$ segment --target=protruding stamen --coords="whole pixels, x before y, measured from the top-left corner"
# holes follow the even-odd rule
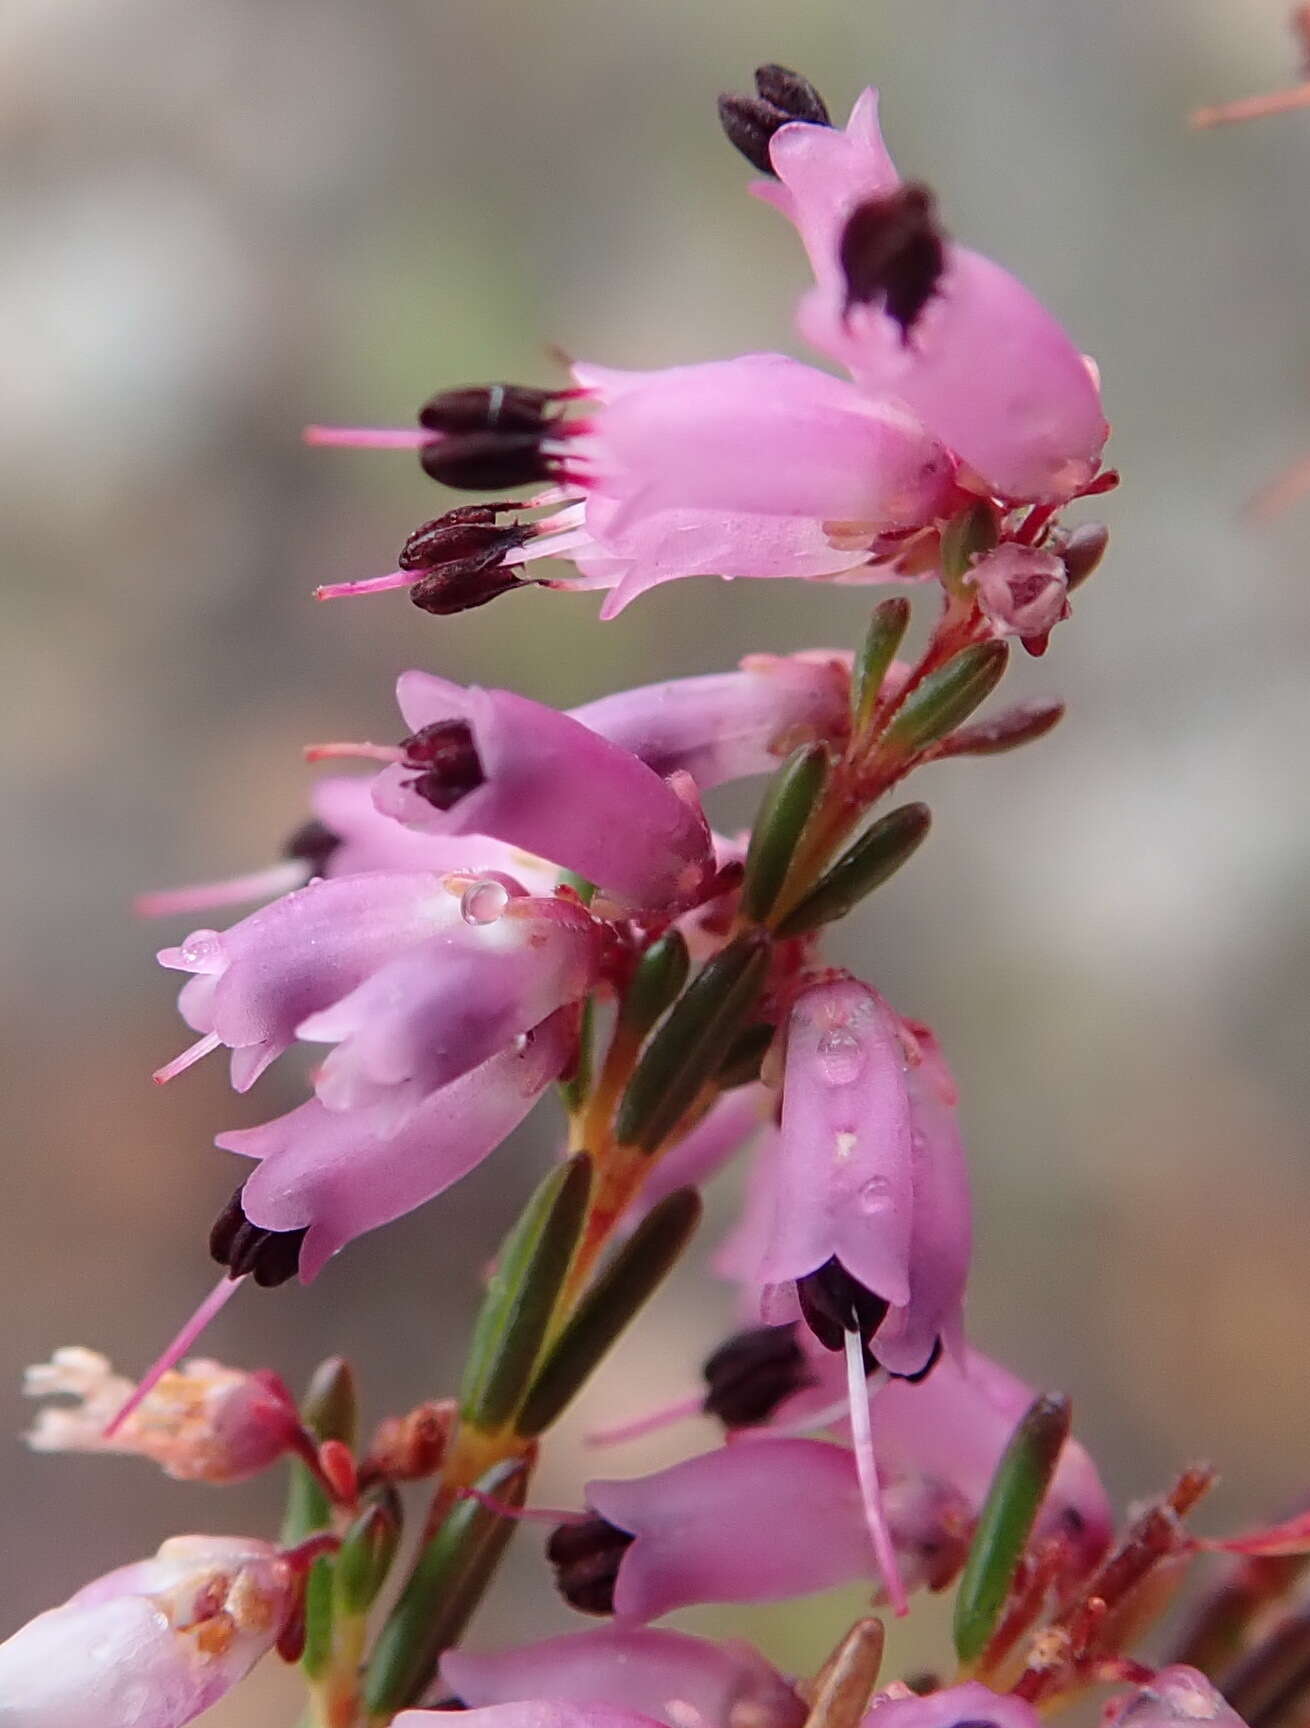
[[[409,428],[380,428],[309,425],[303,429],[302,437],[304,444],[315,447],[333,447],[357,449],[421,449],[436,442],[431,430],[423,427]]]
[[[241,1282],[224,1277],[198,1307],[137,1384],[131,1395],[106,1427],[105,1438],[111,1438],[160,1380],[191,1348],[205,1329],[231,1298]]]
[[[222,1042],[219,1035],[212,1032],[201,1037],[170,1061],[153,1072],[152,1079],[156,1085],[164,1085],[218,1048]]]
[[[294,858],[262,870],[227,879],[190,885],[174,889],[145,892],[135,897],[132,903],[134,914],[140,917],[154,918],[218,908],[257,899],[270,899],[292,891],[306,882],[308,873],[302,860]]]
[[[886,1519],[874,1454],[869,1406],[871,1389],[866,1379],[862,1342],[857,1331],[847,1331],[845,1341],[845,1355],[850,1416],[854,1454],[866,1520],[875,1555],[894,1613],[899,1617],[908,1613],[908,1603],[891,1534]]]

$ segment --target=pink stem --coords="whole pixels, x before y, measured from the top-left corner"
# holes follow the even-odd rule
[[[112,1438],[158,1382],[192,1346],[245,1280],[241,1279],[232,1280],[225,1275],[199,1306],[140,1380],[129,1397],[104,1430],[104,1438]]]

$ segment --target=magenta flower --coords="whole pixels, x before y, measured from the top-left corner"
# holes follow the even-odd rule
[[[790,1599],[857,1579],[883,1578],[889,1589],[932,1582],[939,1562],[941,1516],[916,1487],[890,1487],[885,1508],[887,1538],[900,1564],[890,1569],[876,1550],[867,1519],[866,1495],[854,1452],[816,1439],[762,1439],[714,1450],[639,1479],[590,1481],[584,1492],[599,1526],[563,1526],[552,1540],[550,1553],[566,1598],[588,1611],[613,1612],[619,1621],[642,1623],[687,1605],[720,1602],[745,1603]],[[586,1593],[570,1589],[575,1554]],[[598,1561],[608,1554],[611,1569],[603,1579]]]
[[[39,1615],[0,1645],[0,1719],[20,1728],[107,1728],[108,1724],[132,1724],[132,1728],[181,1728],[226,1694],[277,1641],[296,1598],[298,1583],[293,1567],[269,1544],[245,1538],[189,1536],[166,1541],[153,1559],[126,1566],[89,1584],[60,1607]]]
[[[1116,1728],[1178,1728],[1203,1722],[1221,1728],[1244,1728],[1243,1720],[1206,1676],[1189,1666],[1174,1664],[1159,1670],[1152,1681],[1138,1690],[1114,1719]]]
[[[1097,469],[1107,434],[1095,372],[1053,317],[1022,284],[991,260],[939,238],[929,195],[900,181],[881,136],[877,92],[867,89],[857,101],[845,131],[799,120],[780,127],[769,146],[769,163],[777,179],[752,188],[796,225],[809,255],[817,283],[802,303],[798,321],[808,341],[849,369],[859,386],[876,400],[898,400],[980,477],[987,490],[1011,502],[1064,502],[1089,483]]]
[[[33,1450],[45,1452],[113,1451],[150,1457],[175,1479],[223,1482],[240,1481],[267,1468],[292,1447],[301,1431],[296,1402],[275,1373],[252,1373],[196,1358],[163,1375],[125,1421],[111,1435],[105,1431],[133,1392],[132,1382],[114,1373],[107,1358],[91,1350],[67,1346],[56,1351],[50,1362],[26,1369],[23,1391],[30,1397],[67,1397],[72,1403],[42,1407],[26,1439]]]
[[[995,1692],[979,1682],[971,1681],[916,1697],[902,1687],[876,1697],[863,1719],[862,1728],[955,1728],[966,1723],[982,1725],[992,1728],[1039,1728],[1041,1718],[1031,1705],[1008,1693]]]
[[[756,1278],[761,1287],[794,1287],[805,1320],[829,1349],[843,1348],[843,1334],[853,1332],[893,1374],[918,1374],[930,1365],[941,1341],[956,1345],[971,1243],[968,1183],[955,1119],[953,1085],[929,1032],[905,1026],[874,991],[851,978],[811,987],[796,1000],[789,1021],[780,1131],[775,1156],[761,1167],[770,1201]]]
[[[459,1649],[447,1652],[441,1663],[442,1680],[463,1703],[474,1707],[542,1700],[564,1704],[599,1704],[637,1713],[676,1728],[799,1728],[807,1710],[794,1691],[754,1648],[740,1641],[720,1643],[665,1629],[606,1627],[552,1638],[499,1653],[481,1655]]]
[[[250,1273],[258,1283],[280,1283],[298,1272],[301,1282],[311,1282],[328,1259],[354,1238],[399,1217],[436,1197],[475,1167],[501,1143],[572,1060],[576,1047],[576,1012],[561,1010],[509,1047],[433,1092],[389,1133],[362,1124],[355,1112],[328,1110],[317,1097],[264,1125],[219,1135],[217,1145],[260,1162],[215,1227],[211,1246],[234,1278]]]
[[[194,974],[179,995],[179,1009],[201,1039],[156,1076],[165,1080],[220,1044],[232,1049],[232,1085],[243,1092],[297,1038],[338,1045],[321,1068],[317,1084],[322,1101],[334,1111],[378,1105],[380,1118],[394,1127],[428,1092],[472,1068],[565,1003],[584,995],[597,975],[599,928],[578,905],[523,895],[504,880],[395,871],[318,881],[261,909],[222,933],[202,929],[158,956],[163,965]]]
[[[507,691],[464,688],[423,673],[407,672],[398,680],[398,702],[412,734],[374,784],[377,809],[424,832],[448,835],[489,835],[574,871],[632,907],[659,911],[691,903],[705,884],[712,866],[709,830],[689,782],[669,784],[629,752],[603,739],[578,720]]]

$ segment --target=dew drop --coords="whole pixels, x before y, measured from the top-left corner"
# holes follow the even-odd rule
[[[460,902],[460,913],[466,923],[477,926],[492,924],[502,915],[510,897],[508,889],[500,882],[489,879],[482,879],[472,883],[462,894]]]
[[[845,1086],[853,1083],[861,1076],[865,1063],[865,1054],[859,1039],[851,1031],[838,1027],[825,1032],[818,1041],[817,1051],[821,1073],[827,1083],[834,1086]]]
[[[218,931],[203,929],[194,932],[185,939],[180,948],[180,956],[187,966],[199,970],[205,970],[220,958],[221,940]]]
[[[870,1178],[859,1190],[857,1200],[860,1210],[868,1216],[885,1209],[890,1203],[890,1184],[888,1178],[878,1175]]]

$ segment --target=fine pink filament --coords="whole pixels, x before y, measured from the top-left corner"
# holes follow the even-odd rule
[[[149,1368],[104,1431],[104,1438],[112,1438],[158,1382],[192,1346],[245,1280],[241,1279],[232,1280],[225,1275],[193,1313],[157,1359]]]
[[[584,1443],[591,1447],[605,1447],[631,1441],[702,1413],[703,1401],[702,1396],[696,1395],[654,1409],[624,1423],[588,1432],[584,1437]]]
[[[222,880],[189,885],[180,888],[142,893],[133,899],[133,911],[138,917],[152,918],[188,913],[282,895],[304,885],[309,875],[308,866],[298,858],[254,872]]]
[[[864,1368],[862,1340],[858,1332],[852,1330],[845,1333],[845,1350],[851,1426],[857,1472],[866,1519],[873,1548],[895,1614],[899,1617],[908,1613],[908,1603],[884,1510],[874,1454],[869,1408],[869,1391]]]
[[[439,442],[438,436],[425,428],[380,428],[310,425],[305,427],[302,436],[305,444],[316,447],[335,447],[355,449],[413,449]]]
[[[472,1486],[466,1486],[458,1489],[458,1498],[474,1499],[478,1504],[504,1518],[517,1522],[540,1523],[555,1526],[562,1524],[579,1524],[587,1521],[591,1514],[574,1510],[543,1507],[517,1507],[500,1500],[484,1491]]]
[[[405,753],[395,746],[380,745],[364,741],[333,741],[304,746],[303,757],[308,762],[341,759],[360,759],[377,761],[390,765],[403,762]]]
[[[217,1033],[210,1033],[201,1037],[170,1061],[153,1072],[152,1079],[156,1085],[164,1085],[219,1047],[221,1040]]]
[[[319,601],[363,595],[392,590],[412,585],[422,577],[423,571],[396,570],[379,576],[321,585],[313,590],[313,597]]]

